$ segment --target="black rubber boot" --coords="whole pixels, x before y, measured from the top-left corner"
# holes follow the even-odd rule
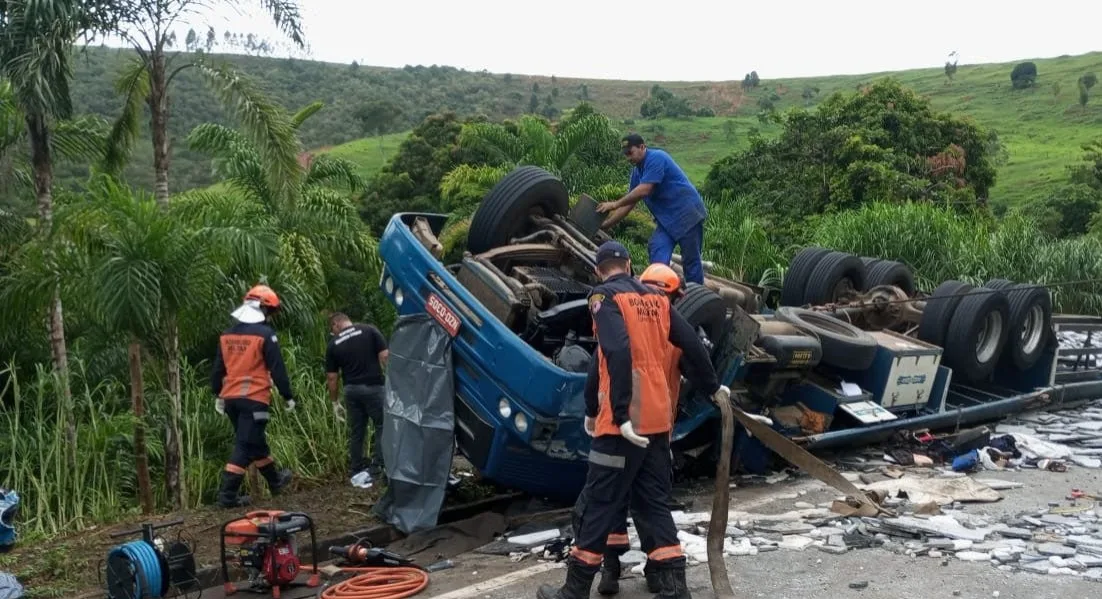
[[[250,504],[250,498],[247,496],[239,496],[238,492],[244,479],[244,475],[222,471],[222,484],[219,492],[218,501],[219,505],[225,508],[243,507]]]
[[[270,493],[274,496],[278,495],[282,489],[290,483],[293,477],[292,472],[288,469],[277,470],[277,466],[273,462],[260,469],[261,473],[267,481],[269,487]]]
[[[604,556],[602,568],[600,572],[601,576],[598,586],[598,593],[602,595],[616,595],[619,591],[619,579],[621,575],[621,565],[619,559],[619,555],[615,553],[608,553]]]
[[[661,587],[659,592],[654,599],[693,599],[687,585],[685,565],[682,564],[678,566],[665,568],[659,571],[659,580]]]
[[[661,588],[659,572],[652,564],[649,560],[644,567],[644,573],[647,589],[651,593],[657,593],[661,592]]]
[[[595,566],[587,566],[572,559],[569,562],[566,583],[559,589],[549,585],[541,585],[537,592],[537,599],[588,599],[593,581],[599,568]]]

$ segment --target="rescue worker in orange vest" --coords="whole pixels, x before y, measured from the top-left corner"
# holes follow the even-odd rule
[[[257,285],[248,291],[241,306],[231,314],[237,322],[221,334],[212,374],[212,389],[217,397],[216,410],[230,418],[235,434],[235,446],[223,472],[218,501],[224,507],[238,507],[250,504],[249,498],[238,494],[249,464],[254,464],[267,481],[271,493],[275,495],[290,482],[292,475],[289,469],[280,470],[271,456],[266,437],[266,426],[270,418],[270,400],[273,381],[285,401],[286,411],[293,411],[295,402],[275,331],[267,322],[268,318],[280,309],[280,300],[272,289],[264,285]]]
[[[606,542],[606,550],[603,558],[598,592],[603,595],[613,595],[619,592],[619,580],[621,573],[620,557],[630,549],[627,519],[629,505],[622,506],[618,524],[608,536]],[[671,267],[661,263],[654,263],[647,267],[639,278],[641,282],[665,293],[672,303],[682,295],[684,290],[681,279]],[[681,369],[679,363],[682,351],[678,348],[673,346],[668,371],[668,378],[671,400],[671,426],[676,417],[680,389]],[[597,383],[599,375],[598,366],[599,360],[591,360],[589,376],[587,380],[586,395],[587,405],[593,414],[597,414]],[[661,589],[657,573],[648,561],[644,569],[648,590],[653,593],[659,593]]]
[[[593,581],[601,565],[609,533],[620,523],[623,505],[629,502],[649,561],[653,563],[662,599],[691,599],[685,578],[685,560],[667,501],[671,485],[671,399],[668,376],[673,345],[684,351],[688,377],[694,387],[710,394],[730,392],[718,384],[708,353],[690,325],[674,310],[665,294],[631,277],[629,253],[621,244],[610,240],[597,249],[596,272],[603,282],[594,288],[588,300],[598,343],[598,402],[596,414],[587,406],[585,429],[593,435],[587,480],[573,511],[575,544],[568,559],[567,581],[560,589],[543,584],[536,593],[539,599],[588,599]]]

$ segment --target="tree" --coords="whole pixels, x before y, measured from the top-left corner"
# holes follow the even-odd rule
[[[384,100],[375,99],[362,104],[354,111],[353,117],[360,123],[362,134],[380,136],[379,141],[380,152],[384,151],[381,135],[392,130],[403,112],[400,106],[389,100]]]
[[[207,5],[203,0],[125,0],[130,6],[120,28],[121,37],[134,48],[139,57],[118,83],[118,91],[126,98],[123,112],[113,133],[113,145],[125,152],[113,157],[116,162],[110,166],[117,168],[129,149],[129,142],[121,141],[123,137],[137,137],[138,108],[143,99],[150,108],[155,178],[154,192],[159,204],[166,206],[169,200],[169,172],[170,152],[168,134],[169,88],[174,78],[183,68],[204,65],[200,60],[173,67],[178,54],[169,56],[165,53],[173,38],[171,27],[195,9]],[[276,25],[300,47],[305,45],[298,6],[294,0],[260,0],[259,4],[270,14]],[[233,76],[224,69],[200,68],[213,86],[224,87],[233,86]],[[242,0],[223,0],[220,4],[243,4]],[[228,78],[216,78],[228,74]]]
[[[73,111],[69,85],[72,75],[71,52],[77,40],[113,31],[120,8],[111,0],[7,0],[0,4],[0,74],[11,83],[11,98],[24,118],[30,148],[32,173],[38,213],[39,239],[47,238],[53,226],[53,144],[51,140],[51,128],[57,121],[71,119]],[[71,410],[72,399],[69,384],[68,359],[60,285],[57,272],[53,271],[52,290],[47,317],[52,358],[59,384],[63,410]],[[69,463],[75,464],[76,430],[72,425],[67,432],[70,442]],[[52,250],[47,246],[44,257],[47,263],[53,262]]]
[[[607,118],[597,113],[588,105],[581,105],[554,128],[546,119],[525,115],[515,123],[496,124],[488,123],[471,123],[464,125],[459,137],[459,146],[487,153],[489,160],[482,164],[466,164],[457,166],[444,177],[440,185],[443,208],[470,210],[492,185],[510,170],[520,165],[536,165],[559,175],[571,194],[613,182],[623,183],[625,162],[619,154],[618,135]]]
[[[723,129],[724,131],[725,140],[729,143],[733,141],[735,137],[737,130],[737,123],[732,119],[728,119],[724,121]]]
[[[1097,82],[1097,77],[1093,72],[1082,75],[1078,80],[1079,100],[1081,107],[1085,108],[1089,100],[1089,94],[1091,89]]]
[[[530,97],[528,108],[528,112],[533,114],[537,112],[539,108],[539,99],[536,93],[534,91]]]
[[[817,86],[807,86],[802,90],[801,97],[804,99],[807,106],[810,106],[813,99],[819,94],[820,90]]]
[[[748,90],[756,88],[760,85],[760,79],[756,71],[752,71],[746,75],[742,83],[742,87]]]
[[[947,79],[946,84],[951,84],[957,70],[958,56],[955,50],[948,55],[953,61],[946,60],[944,68],[944,72]]]
[[[640,115],[644,118],[657,118],[661,117],[674,118],[692,116],[696,113],[685,98],[676,96],[670,91],[656,84],[651,87],[650,96],[640,105]]]
[[[1015,66],[1011,74],[1011,78],[1013,89],[1023,89],[1031,87],[1034,85],[1038,74],[1036,65],[1032,62],[1022,62]]]
[[[750,148],[722,158],[712,166],[701,191],[708,196],[720,198],[725,191],[749,200],[754,208],[774,220],[770,225],[783,243],[792,242],[799,233],[801,217],[852,208],[874,201],[898,202],[911,200],[944,203],[966,211],[984,202],[996,176],[991,157],[992,141],[987,132],[966,119],[933,111],[928,101],[892,79],[878,81],[865,92],[835,93],[812,109],[793,109],[775,118],[783,131],[773,140],[751,135]]]
[[[503,81],[506,85],[510,85],[512,82],[513,78],[511,74],[510,73],[506,73],[503,77]]]

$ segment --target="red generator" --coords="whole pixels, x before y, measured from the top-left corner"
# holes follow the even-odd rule
[[[312,520],[306,513],[261,510],[248,512],[245,516],[225,523],[221,530],[221,566],[226,596],[241,590],[266,593],[278,599],[283,589],[293,586],[317,587],[320,582],[316,561],[317,553],[315,531]],[[295,535],[308,529],[310,534],[312,564],[312,571],[307,581],[303,583],[297,582],[301,567]],[[248,578],[245,584],[231,582],[229,575],[230,564],[240,567],[247,573]]]

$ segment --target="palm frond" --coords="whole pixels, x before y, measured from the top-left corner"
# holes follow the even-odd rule
[[[519,120],[517,124],[520,139],[525,149],[524,155],[522,159],[523,163],[543,166],[557,172],[557,164],[553,163],[556,142],[554,134],[552,133],[546,120],[532,115],[524,115]]]
[[[526,147],[521,139],[499,124],[478,122],[463,124],[458,140],[461,146],[478,149],[488,152],[495,161],[508,163],[514,165],[518,164],[523,160],[526,153]]]
[[[66,120],[55,122],[50,140],[51,150],[55,156],[64,160],[81,163],[86,162],[93,162],[99,160],[104,156],[106,135],[108,126],[105,120],[97,116],[87,115],[74,120]]]
[[[301,109],[291,117],[293,127],[297,130],[305,120],[317,113],[324,107],[324,103],[320,101],[316,101]]]
[[[311,163],[305,183],[309,185],[322,184],[335,179],[346,185],[350,193],[355,194],[367,187],[365,181],[357,173],[357,165],[346,159],[332,156],[325,154],[321,154]]]
[[[297,161],[301,148],[290,117],[282,108],[260,91],[253,80],[227,66],[214,65],[201,61],[196,63],[196,67],[231,114],[241,123],[245,136],[254,144],[266,167],[268,188],[280,197],[289,197],[300,180],[303,170]]]
[[[107,172],[113,174],[121,173],[129,159],[134,143],[140,134],[140,118],[144,101],[148,98],[150,91],[149,73],[143,61],[136,59],[128,63],[123,73],[115,83],[116,93],[124,97],[123,110],[112,126],[106,141],[106,149],[102,167]]]
[[[554,143],[548,157],[548,165],[560,170],[566,165],[567,161],[583,148],[586,144],[596,140],[605,140],[609,143],[615,143],[615,135],[610,122],[605,116],[598,114],[591,114],[571,121],[554,134]]]
[[[289,36],[296,45],[303,47],[305,43],[305,38],[302,26],[302,19],[297,3],[291,0],[260,0],[260,4],[273,19],[274,23],[284,34]]]
[[[476,205],[494,185],[504,177],[510,169],[504,166],[500,167],[481,165],[470,165],[464,164],[455,168],[443,177],[439,188],[444,208],[449,211],[454,211],[466,206]]]
[[[212,156],[215,172],[231,184],[257,199],[268,202],[272,201],[267,173],[261,158],[250,141],[236,130],[214,123],[204,123],[193,129],[187,139],[190,149]]]

